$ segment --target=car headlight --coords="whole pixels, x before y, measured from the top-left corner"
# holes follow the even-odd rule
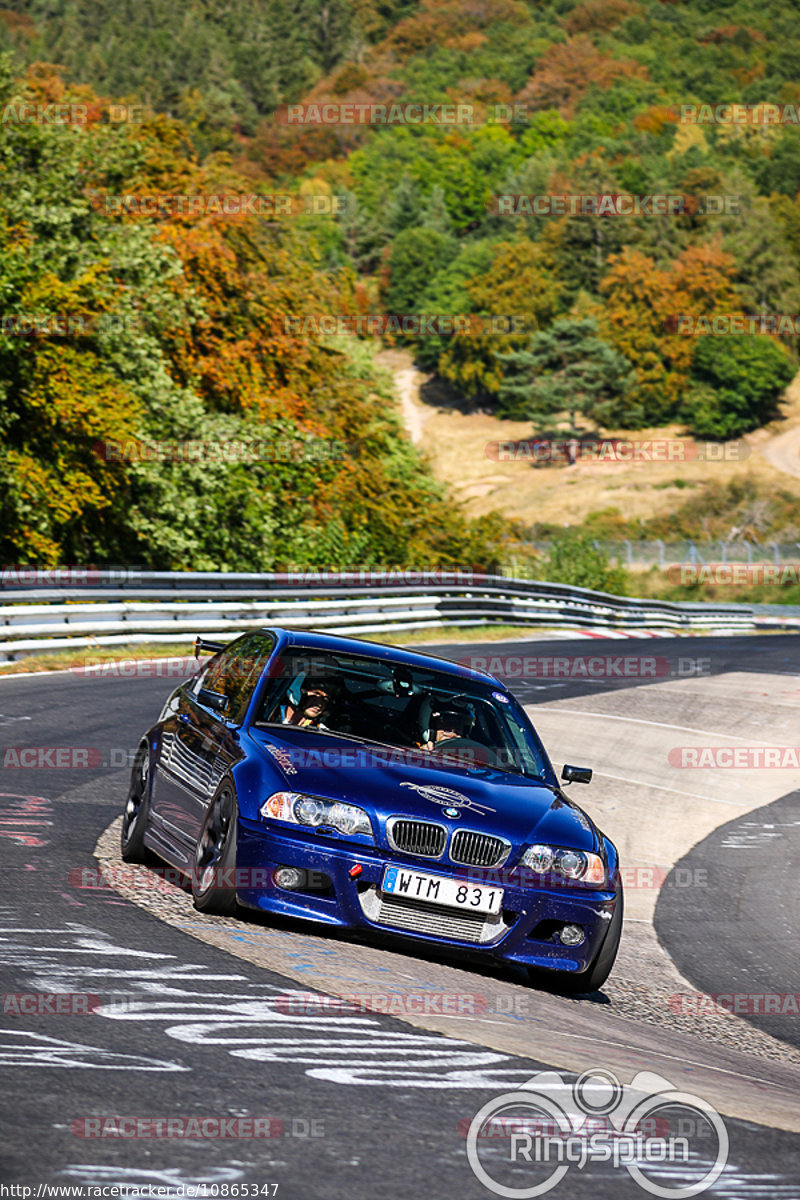
[[[299,793],[287,792],[278,792],[269,797],[261,807],[260,812],[262,816],[303,826],[331,828],[346,836],[360,835],[373,836],[372,826],[366,811],[354,805]]]
[[[549,873],[571,880],[578,880],[584,884],[601,885],[607,880],[603,860],[596,854],[582,851],[537,844],[530,847],[525,851],[521,859],[521,865],[528,867],[537,874],[545,875]]]

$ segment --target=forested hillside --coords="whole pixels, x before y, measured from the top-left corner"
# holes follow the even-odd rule
[[[471,315],[470,330],[408,338],[419,362],[443,376],[471,401],[546,428],[564,408],[565,386],[581,396],[576,410],[583,425],[632,429],[677,421],[703,437],[735,437],[770,419],[796,366],[797,322],[771,318],[800,313],[800,81],[800,16],[792,0],[581,0],[542,4],[508,0],[428,0],[424,3],[264,0],[172,6],[30,0],[0,13],[7,56],[0,132],[3,314],[83,313],[82,334],[21,337],[6,324],[0,334],[3,389],[3,551],[8,561],[147,561],[149,565],[255,567],[284,563],[482,561],[492,552],[485,533],[460,519],[403,436],[368,356],[375,337],[332,339],[321,328],[322,315],[410,314]],[[240,437],[284,439],[282,451],[237,463],[98,457],[95,444],[131,439],[232,441]],[[164,206],[151,214],[119,196],[246,194],[293,194],[292,219]],[[83,103],[88,119],[63,125],[20,117],[22,101]],[[142,104],[135,120],[116,119],[110,101]],[[317,439],[314,452],[285,451],[286,439]],[[734,314],[763,314],[767,322],[730,326]],[[313,196],[331,215],[303,215]],[[515,333],[499,332],[496,317],[515,318]],[[548,209],[530,198],[567,198]]]
[[[283,222],[223,213],[231,197],[245,195],[246,182],[222,164],[196,162],[181,123],[159,116],[140,124],[108,125],[88,88],[66,90],[47,69],[33,69],[27,82],[1,81],[6,113],[54,103],[86,107],[87,121],[67,126],[5,121],[0,128],[0,283],[3,292],[0,331],[0,540],[4,562],[135,563],[157,568],[266,569],[282,564],[463,562],[487,555],[482,530],[454,513],[402,431],[386,382],[371,366],[370,348],[300,339],[285,332],[284,315],[336,311],[352,301],[351,273],[320,270],[319,221],[314,216]],[[197,216],[173,202],[148,219],[123,207],[118,197],[201,197],[208,211]]]
[[[60,63],[69,79],[88,83],[100,93],[120,97],[132,94],[158,110],[189,119],[207,128],[248,133],[283,100],[295,98],[348,55],[358,56],[370,42],[378,39],[416,5],[402,0],[389,0],[374,6],[367,0],[269,0],[204,0],[186,5],[164,0],[104,2],[100,0],[34,0],[10,5],[2,15],[4,43],[26,61],[43,60]]]

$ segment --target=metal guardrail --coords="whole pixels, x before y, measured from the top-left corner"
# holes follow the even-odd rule
[[[657,566],[661,569],[684,564],[725,563],[755,563],[796,564],[800,558],[800,542],[780,543],[773,541],[757,543],[750,540],[729,539],[712,542],[696,542],[690,539],[668,543],[661,539],[641,540],[617,539],[613,541],[593,539],[595,547],[603,551],[613,560],[617,560],[629,568]],[[546,554],[551,547],[549,542],[531,541],[526,544],[529,549]]]
[[[159,642],[190,643],[196,635],[217,635],[271,624],[349,634],[359,634],[501,623],[547,627],[650,629],[668,631],[703,630],[746,632],[754,628],[752,609],[738,604],[675,603],[627,598],[549,582],[514,579],[464,570],[399,571],[395,572],[195,573],[91,571],[77,581],[75,571],[33,575],[34,584],[44,575],[49,586],[30,586],[31,576],[19,571],[10,580],[6,572],[0,586],[0,662],[49,651]]]

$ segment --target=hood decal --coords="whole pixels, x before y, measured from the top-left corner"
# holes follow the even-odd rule
[[[412,789],[425,799],[442,807],[457,806],[464,809],[468,809],[482,815],[486,812],[496,812],[496,808],[474,801],[459,791],[440,785],[428,785],[411,782],[403,782],[398,786]]]
[[[288,775],[296,775],[298,772],[292,760],[291,754],[287,751],[281,748],[265,743],[264,747]]]

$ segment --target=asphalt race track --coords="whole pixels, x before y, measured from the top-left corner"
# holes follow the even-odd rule
[[[2,1183],[58,1186],[128,1185],[128,1196],[179,1195],[238,1196],[471,1200],[497,1195],[476,1177],[467,1160],[466,1130],[481,1106],[546,1071],[553,1091],[586,1070],[613,1072],[626,1084],[639,1071],[657,1072],[680,1091],[703,1097],[722,1114],[729,1141],[726,1167],[703,1196],[799,1198],[800,1192],[800,1017],[784,999],[800,992],[797,944],[800,770],[785,759],[766,767],[755,751],[798,744],[800,637],[788,635],[444,646],[437,651],[454,660],[486,655],[528,706],[554,760],[595,767],[593,785],[571,792],[620,846],[626,875],[626,926],[618,965],[601,994],[577,1000],[534,990],[512,971],[437,955],[397,941],[332,934],[313,925],[199,917],[182,889],[139,867],[150,888],[128,872],[99,887],[96,852],[113,867],[116,832],[133,751],[175,681],[153,675],[58,674],[0,680],[3,1013],[0,1052],[3,1068]],[[547,1194],[564,1200],[669,1194],[691,1179],[676,1164],[651,1177],[670,1192],[650,1192],[620,1163],[596,1160],[573,1165]],[[511,1195],[522,1196],[538,1178],[524,1158],[504,1162],[508,1138],[481,1153]],[[326,1000],[354,993],[400,997],[401,1015],[338,1008]],[[737,1015],[703,1006],[697,994],[745,996]],[[31,746],[41,748],[36,768],[15,765]],[[453,1011],[439,1001],[451,996],[481,1000]],[[574,667],[589,656],[606,661],[604,669]],[[744,1009],[764,1008],[768,996],[781,1008],[772,1014]],[[718,748],[739,748],[736,767]]]
[[[741,1012],[745,1019],[775,1037],[800,1048],[800,953],[796,944],[800,922],[800,895],[797,884],[800,874],[800,805],[797,792],[722,826],[692,850],[676,867],[676,872],[706,872],[710,886],[692,908],[681,904],[678,892],[664,888],[656,908],[656,929],[680,970],[707,994],[718,990],[724,974],[725,992],[739,995],[776,991],[774,981],[780,978],[785,1002],[774,1001],[774,1011]],[[725,881],[738,880],[734,890]]]

